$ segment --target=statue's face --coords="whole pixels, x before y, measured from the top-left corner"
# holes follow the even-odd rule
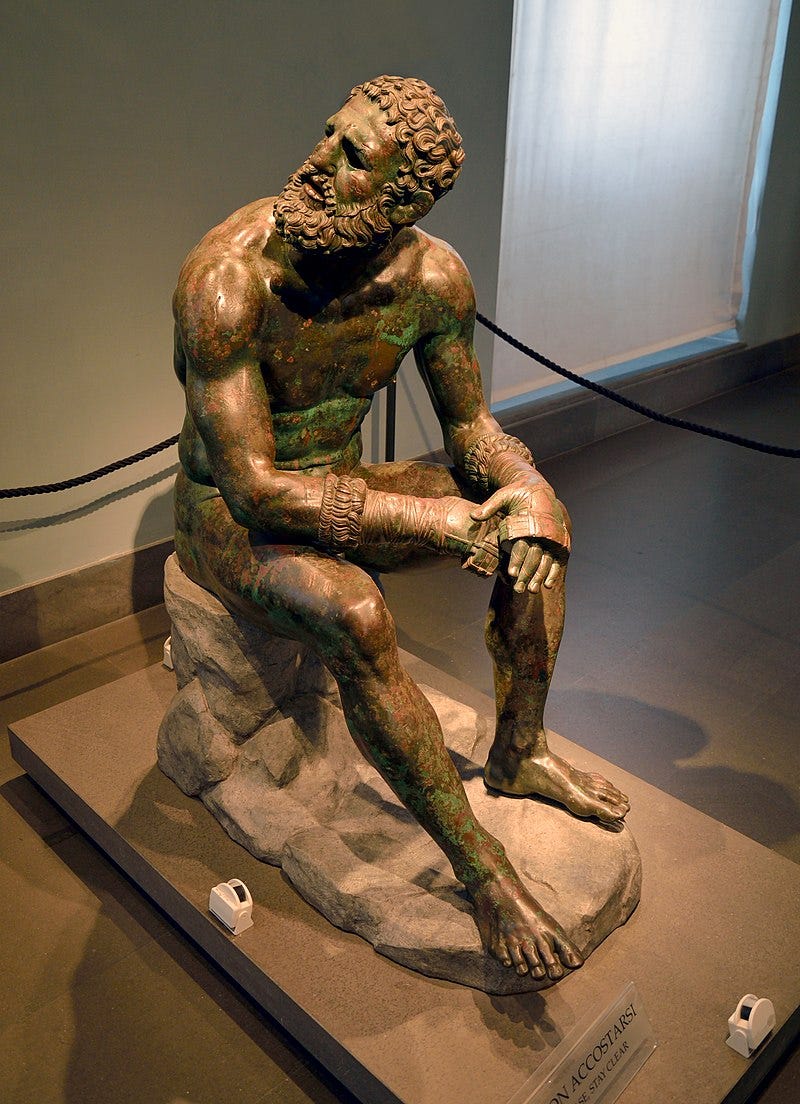
[[[305,163],[292,175],[276,201],[275,208],[277,230],[284,239],[304,250],[333,252],[350,247],[375,247],[391,239],[395,227],[390,220],[392,203],[386,189],[396,178],[403,156],[388,124],[386,113],[362,93],[349,100],[326,124],[324,136]]]

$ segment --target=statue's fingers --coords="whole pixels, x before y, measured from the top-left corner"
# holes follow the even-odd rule
[[[541,547],[537,545],[528,545],[524,562],[519,570],[514,588],[515,592],[522,592],[527,589],[531,580],[535,575],[541,561],[543,555],[543,551]]]
[[[543,585],[549,589],[555,585],[563,571],[563,565],[557,560],[554,558],[546,579],[544,581]]]
[[[535,573],[528,584],[529,591],[534,592],[538,592],[545,578],[548,577],[552,564],[552,555],[544,551]]]
[[[526,541],[518,540],[513,543],[509,557],[509,561],[507,573],[511,577],[516,579],[525,561],[531,546]]]

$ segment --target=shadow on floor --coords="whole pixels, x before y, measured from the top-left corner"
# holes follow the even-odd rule
[[[800,813],[794,784],[783,785],[763,775],[735,769],[728,765],[695,765],[685,762],[700,754],[709,742],[701,725],[677,712],[657,707],[636,699],[579,688],[552,692],[552,726],[559,732],[575,742],[721,822],[771,848],[800,832]]]
[[[309,1092],[322,1104],[356,1104],[355,1099],[285,1034],[279,1024],[261,1011],[97,849],[76,825],[64,816],[26,775],[0,786],[0,793],[58,860],[59,869],[80,886],[81,900],[67,924],[61,924],[51,951],[51,961],[74,965],[66,991],[20,1019],[17,1028],[24,1035],[30,1060],[5,1087],[15,1100],[58,1100],[71,1104],[99,1101],[110,1104],[218,1104],[222,1100],[253,1102],[307,1100]],[[30,888],[47,894],[48,884],[34,885],[47,874],[27,868],[15,871]],[[47,1064],[35,1059],[40,1052],[50,1055]]]

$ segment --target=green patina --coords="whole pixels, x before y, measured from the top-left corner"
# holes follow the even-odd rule
[[[379,339],[396,346],[404,350],[408,350],[414,345],[417,334],[418,324],[416,320],[412,320],[407,324],[399,335],[381,329],[378,335]]]
[[[176,298],[176,370],[187,391],[187,414],[179,448],[183,469],[176,484],[176,548],[183,571],[262,627],[310,646],[337,677],[348,727],[412,814],[442,848],[471,897],[486,948],[504,964],[510,959],[501,925],[532,947],[538,940],[570,947],[569,939],[527,892],[499,844],[475,818],[429,702],[400,669],[394,629],[380,593],[360,567],[393,566],[417,550],[460,557],[473,570],[477,524],[464,488],[504,491],[502,513],[563,519],[555,494],[526,461],[502,451],[509,441],[488,443],[482,465],[470,471],[464,455],[503,433],[486,406],[472,343],[474,292],[467,272],[452,250],[412,226],[456,179],[462,155],[454,124],[427,86],[412,81],[421,119],[433,113],[438,141],[451,143],[431,154],[403,148],[410,160],[428,158],[412,192],[385,201],[392,217],[385,234],[366,217],[400,180],[396,119],[367,92],[348,100],[311,156],[318,173],[276,199],[252,203],[206,235],[182,268]],[[565,762],[544,782],[530,771],[531,748],[546,747],[542,712],[563,625],[563,565],[568,550],[556,551],[553,591],[514,595],[507,574],[508,550],[497,550],[497,520],[486,522],[495,547],[490,648],[495,665],[499,720],[487,770],[493,788],[544,795],[570,806],[564,777],[584,800],[574,811],[618,822],[624,815],[624,795],[591,801],[586,778]],[[391,380],[401,356],[414,346],[458,471],[458,483],[445,466],[424,464],[362,465],[359,429],[376,392]],[[312,198],[329,184],[337,205],[365,218],[354,245]],[[348,163],[348,134],[371,133],[369,171]],[[186,304],[217,303],[213,274],[225,273],[225,317],[211,308],[196,318]],[[522,555],[527,581],[544,555],[543,543],[526,537]],[[560,955],[564,966],[577,964],[572,950]]]

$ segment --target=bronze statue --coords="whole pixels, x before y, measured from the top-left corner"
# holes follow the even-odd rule
[[[473,903],[483,944],[501,963],[552,981],[582,963],[580,952],[522,885],[500,842],[484,830],[472,812],[432,708],[399,664],[393,620],[369,571],[390,569],[421,554],[449,555],[479,574],[497,574],[485,634],[495,667],[498,728],[484,774],[487,786],[513,795],[541,795],[562,803],[576,815],[619,823],[629,808],[626,797],[600,776],[583,773],[548,751],[542,714],[563,627],[565,567],[570,545],[570,519],[521,441],[504,434],[485,404],[473,348],[474,292],[464,264],[451,248],[414,225],[454,183],[463,160],[460,137],[441,99],[422,80],[384,76],[359,85],[327,123],[323,137],[278,197],[253,202],[210,231],[185,261],[175,293],[175,369],[187,395],[176,494],[176,550],[184,572],[236,613],[316,650],[338,683],[349,729],[358,747],[447,856]],[[363,464],[360,427],[376,392],[387,384],[411,349],[431,394],[454,468],[417,462]]]

